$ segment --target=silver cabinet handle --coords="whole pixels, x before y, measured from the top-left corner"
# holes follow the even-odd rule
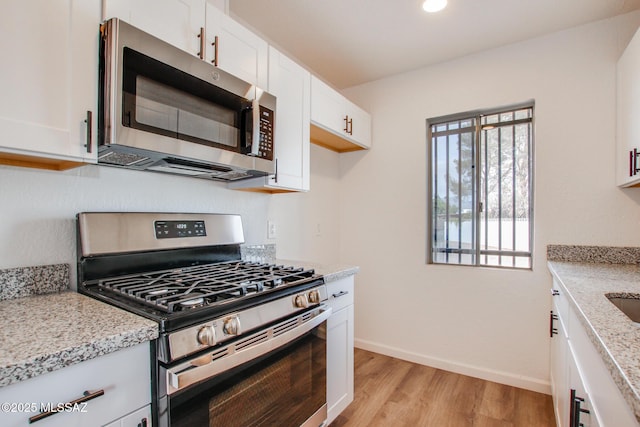
[[[104,390],[102,389],[94,392],[86,391],[83,392],[83,396],[79,398],[69,402],[63,405],[65,407],[71,406],[72,407],[76,405],[96,398],[105,394]],[[33,423],[58,413],[57,407],[49,411],[38,414],[29,418],[29,424]]]
[[[340,291],[340,292],[332,294],[333,297],[336,298],[346,295],[350,292],[346,291]]]

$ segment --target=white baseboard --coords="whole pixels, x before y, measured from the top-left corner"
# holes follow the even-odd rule
[[[365,340],[355,339],[355,347],[369,351],[427,366],[498,383],[551,395],[551,387],[549,382],[535,378],[516,375],[506,372],[498,371],[455,362],[411,352]]]

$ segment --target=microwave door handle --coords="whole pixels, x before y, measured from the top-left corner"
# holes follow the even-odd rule
[[[259,156],[260,144],[260,106],[258,100],[252,100],[252,136],[251,155]]]

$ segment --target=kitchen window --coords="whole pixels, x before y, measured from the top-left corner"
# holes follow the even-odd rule
[[[451,264],[532,269],[533,205],[533,124],[534,106],[532,102],[506,108],[478,111],[436,118],[427,120],[428,138],[428,160],[430,167],[428,178],[428,233],[428,262],[436,264]]]

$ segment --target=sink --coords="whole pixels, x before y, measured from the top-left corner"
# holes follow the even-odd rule
[[[634,322],[640,323],[640,294],[605,294],[606,297],[621,311]]]

